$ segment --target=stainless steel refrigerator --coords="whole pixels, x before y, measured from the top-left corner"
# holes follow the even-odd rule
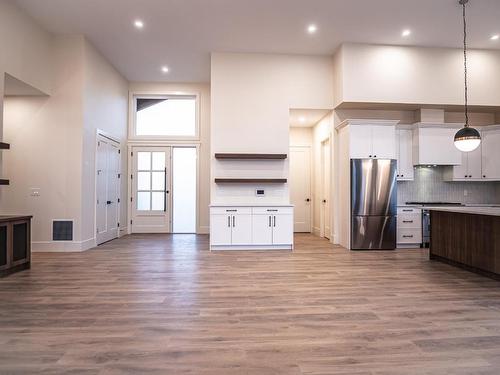
[[[351,159],[351,250],[379,250],[396,248],[396,225],[397,205],[396,160],[384,159]]]

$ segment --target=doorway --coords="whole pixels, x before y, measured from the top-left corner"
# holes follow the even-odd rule
[[[131,233],[196,233],[197,191],[197,147],[169,146],[160,147],[154,146],[132,147],[131,204]]]
[[[120,144],[112,139],[101,134],[97,134],[97,139],[96,162],[96,241],[97,245],[109,241],[118,237],[119,225],[120,191]]]
[[[331,235],[331,222],[330,201],[331,193],[330,195],[331,175],[331,155],[330,138],[328,138],[321,143],[321,200],[321,225],[320,232],[321,236],[330,239]]]
[[[290,149],[290,177],[290,196],[291,202],[294,206],[294,232],[310,233],[312,228],[311,221],[311,148],[307,146],[292,146]]]

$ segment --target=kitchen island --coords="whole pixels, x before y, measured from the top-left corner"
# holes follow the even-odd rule
[[[31,222],[32,216],[28,215],[0,215],[0,277],[6,276],[10,274],[30,268],[31,254]]]
[[[500,207],[440,207],[431,209],[431,228],[430,259],[441,261],[496,279],[500,281]]]

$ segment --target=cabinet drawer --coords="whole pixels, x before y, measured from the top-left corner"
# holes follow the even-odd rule
[[[227,206],[229,207],[211,207],[209,212],[213,215],[222,215],[241,214],[249,214],[253,213],[251,207],[231,207]]]
[[[422,235],[421,230],[415,229],[399,229],[398,227],[397,234],[397,243],[400,244],[420,244],[422,241]]]
[[[398,215],[397,222],[398,229],[399,228],[408,228],[421,229],[422,219],[421,214],[400,214],[402,215]]]
[[[420,208],[406,207],[398,207],[397,210],[398,215],[405,214],[421,214],[421,210]]]
[[[253,207],[253,214],[258,215],[267,215],[286,214],[293,214],[293,207],[276,207],[270,206],[268,207]]]

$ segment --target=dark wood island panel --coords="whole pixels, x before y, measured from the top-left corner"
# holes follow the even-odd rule
[[[431,215],[431,232],[430,259],[439,260],[495,279],[500,280],[500,216],[473,214],[469,213],[440,211],[432,210]]]
[[[0,278],[19,271],[30,268],[31,254],[31,216],[0,216]]]

